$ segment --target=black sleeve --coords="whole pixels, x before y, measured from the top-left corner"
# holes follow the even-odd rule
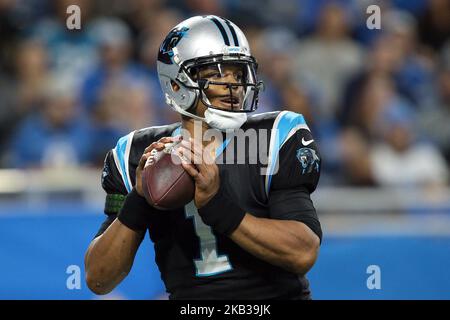
[[[320,223],[310,195],[316,188],[320,175],[320,167],[321,163],[319,151],[315,142],[311,142],[313,138],[309,130],[301,128],[293,136],[288,139],[279,152],[279,159],[278,171],[273,175],[270,187],[269,198],[269,209],[270,217],[276,219],[300,221],[306,225],[322,240],[322,232]]]
[[[101,178],[102,186],[106,193],[105,205],[104,212],[107,216],[105,220],[102,224],[95,237],[100,236],[111,224],[115,219],[125,200],[127,193],[128,193],[124,184],[121,176],[119,171],[116,166],[112,150],[110,150],[107,154],[105,158],[104,165]]]

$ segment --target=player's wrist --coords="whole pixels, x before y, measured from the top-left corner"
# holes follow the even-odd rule
[[[230,235],[234,230],[238,228],[245,215],[245,211],[240,208],[229,199],[223,191],[219,190],[205,205],[198,209],[198,211],[204,223],[212,228],[216,232],[226,235]]]
[[[129,228],[135,231],[142,231],[146,230],[147,226],[147,216],[151,210],[151,206],[146,202],[145,198],[140,195],[134,187],[131,192],[127,196],[124,202],[123,206],[119,212],[118,216],[118,220],[123,224]]]
[[[197,200],[195,200],[195,203],[198,210],[205,206],[207,204],[217,195],[218,191],[218,190],[215,191],[209,194],[205,197],[202,198],[201,201],[197,202]]]

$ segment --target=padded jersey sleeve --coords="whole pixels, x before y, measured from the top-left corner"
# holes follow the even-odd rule
[[[315,190],[319,180],[321,163],[320,154],[316,143],[302,116],[294,113],[288,113],[291,118],[300,116],[302,118],[292,122],[288,123],[288,127],[285,131],[290,133],[281,138],[278,149],[272,152],[278,152],[277,157],[278,164],[274,166],[267,192],[268,192],[269,206],[270,217],[276,219],[300,221],[306,225],[322,240],[322,232],[321,227],[313,202],[309,195]]]
[[[101,182],[102,186],[106,193],[104,212],[106,214],[106,218],[95,236],[96,237],[100,236],[109,226],[115,219],[125,200],[125,198],[128,193],[120,173],[115,163],[113,150],[110,150],[106,155],[102,172]]]

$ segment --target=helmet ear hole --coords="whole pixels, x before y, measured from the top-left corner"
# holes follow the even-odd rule
[[[171,87],[174,92],[178,92],[180,89],[180,87],[175,81],[171,80],[170,83]]]

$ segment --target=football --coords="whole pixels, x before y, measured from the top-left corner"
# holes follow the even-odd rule
[[[142,184],[143,192],[148,203],[158,209],[165,210],[169,210],[183,207],[194,198],[195,186],[194,180],[185,170],[181,164],[181,160],[175,151],[176,144],[167,144],[164,150],[160,151],[153,150],[144,167],[142,177]]]

